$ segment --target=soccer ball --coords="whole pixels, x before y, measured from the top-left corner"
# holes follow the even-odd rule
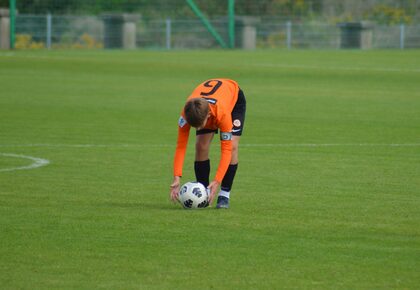
[[[178,198],[180,202],[185,209],[189,209],[204,208],[209,205],[208,198],[208,193],[204,185],[198,182],[188,182],[181,186]]]

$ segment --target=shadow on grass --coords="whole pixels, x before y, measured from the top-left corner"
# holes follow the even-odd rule
[[[202,209],[189,210],[183,209],[181,205],[176,203],[173,203],[169,201],[165,202],[128,202],[120,201],[122,202],[114,201],[106,201],[104,202],[99,202],[95,204],[96,206],[110,208],[133,209],[147,210],[170,211],[181,211],[190,212],[194,211],[195,212],[213,210],[217,209],[213,206]],[[225,210],[218,210],[221,211],[227,211]]]
[[[122,202],[116,201],[104,201],[96,203],[97,206],[104,207],[114,208],[135,209],[156,210],[178,210],[182,209],[180,205],[169,202],[130,202],[120,201]]]

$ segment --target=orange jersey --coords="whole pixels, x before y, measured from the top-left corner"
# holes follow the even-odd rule
[[[221,149],[221,156],[218,168],[214,179],[220,183],[224,176],[230,163],[231,159],[232,146],[231,141],[232,119],[231,114],[238,98],[239,86],[235,81],[227,79],[212,79],[203,83],[196,87],[188,99],[197,98],[204,98],[208,101],[210,110],[210,115],[203,129],[220,129]],[[185,120],[184,110],[182,111],[178,124],[178,138],[174,161],[174,176],[182,176],[182,170],[191,126]]]

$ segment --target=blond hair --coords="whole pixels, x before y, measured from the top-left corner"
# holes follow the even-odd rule
[[[188,100],[184,107],[184,111],[186,120],[192,127],[197,127],[195,128],[202,126],[209,112],[209,105],[207,101],[203,98],[194,98],[189,100]]]

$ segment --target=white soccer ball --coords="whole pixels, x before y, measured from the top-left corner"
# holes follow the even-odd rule
[[[179,196],[178,198],[180,202],[185,209],[189,209],[204,208],[209,205],[208,198],[208,193],[204,185],[198,182],[186,182],[180,189]]]

